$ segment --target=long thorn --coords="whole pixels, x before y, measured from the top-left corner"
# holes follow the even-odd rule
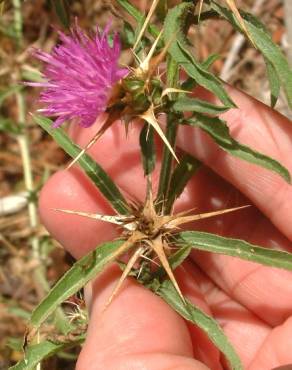
[[[84,149],[83,148],[80,152],[69,165],[68,164],[67,170],[71,168],[90,148],[94,145],[105,132],[113,123],[116,118],[115,116],[111,117],[108,117],[107,119],[102,126],[89,142]]]
[[[128,262],[121,276],[112,293],[103,309],[103,311],[105,311],[111,303],[114,298],[120,289],[123,283],[129,274],[132,268],[136,262],[143,253],[145,249],[145,247],[139,247],[131,257]]]
[[[202,12],[203,2],[205,0],[200,0],[199,4],[198,19],[198,24],[200,22],[201,12]]]
[[[154,114],[154,108],[153,106],[149,106],[151,107],[139,117],[141,118],[150,124],[155,130],[164,142],[167,147],[171,153],[178,163],[179,163],[179,161],[173,149],[168,141],[159,124]]]
[[[143,35],[148,25],[153,14],[154,13],[157,6],[159,2],[159,0],[153,0],[153,2],[150,8],[146,18],[139,34],[135,43],[133,47],[133,50],[135,50]]]
[[[149,69],[150,62],[153,55],[155,51],[157,45],[163,32],[163,29],[162,29],[154,42],[148,54],[144,60],[144,61],[141,62],[138,69],[139,69],[143,72],[147,72]]]
[[[129,223],[125,223],[128,218],[128,216],[119,215],[115,216],[107,215],[103,215],[95,213],[89,213],[81,211],[71,210],[65,209],[53,208],[54,211],[60,212],[68,214],[76,215],[96,220],[98,220],[110,223],[120,225],[129,230],[133,230],[136,225],[134,222]]]
[[[246,208],[251,206],[249,205],[244,205],[246,206],[237,207],[223,210],[206,213],[188,216],[179,217],[174,219],[170,221],[165,224],[166,227],[176,227],[183,224],[194,221],[208,218],[213,217],[232,212]]]
[[[184,296],[183,296],[181,291],[175,278],[170,266],[164,250],[163,240],[162,240],[161,236],[160,236],[150,242],[150,245],[153,249],[157,255],[162,265],[170,279],[178,293],[183,301],[184,303],[185,301]]]

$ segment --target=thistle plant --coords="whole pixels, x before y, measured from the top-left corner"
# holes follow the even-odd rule
[[[43,73],[44,81],[39,83],[25,82],[30,86],[39,86],[44,88],[39,100],[46,106],[39,111],[46,116],[34,115],[35,121],[49,133],[83,170],[109,203],[115,213],[109,215],[88,213],[81,209],[55,209],[55,211],[114,224],[120,232],[120,238],[102,244],[75,263],[50,291],[47,296],[32,313],[25,340],[24,357],[13,369],[32,369],[45,358],[82,342],[85,336],[84,314],[77,312],[71,323],[71,332],[56,340],[42,332],[42,326],[59,305],[81,289],[112,262],[117,261],[121,268],[121,276],[104,309],[114,300],[127,276],[131,276],[163,299],[186,320],[202,329],[224,355],[231,369],[243,369],[241,361],[217,322],[186,299],[173,271],[183,263],[193,249],[223,254],[282,269],[292,270],[292,254],[251,244],[243,240],[233,239],[201,231],[186,231],[187,224],[199,220],[233,212],[239,212],[248,205],[199,214],[192,209],[177,213],[173,210],[175,203],[200,166],[200,162],[188,153],[176,150],[177,131],[183,126],[197,127],[204,131],[223,150],[231,155],[274,172],[290,183],[290,173],[280,162],[238,142],[231,136],[226,122],[218,116],[236,106],[226,90],[223,82],[208,70],[218,56],[212,55],[204,61],[198,61],[190,50],[189,29],[213,17],[223,18],[245,35],[264,57],[271,86],[271,104],[275,106],[281,85],[291,106],[292,99],[292,73],[279,48],[275,45],[262,24],[250,14],[238,10],[233,1],[226,1],[224,5],[214,0],[195,2],[183,1],[172,8],[165,6],[160,25],[152,23],[159,1],[154,0],[147,15],[143,15],[128,0],[118,0],[119,6],[130,15],[136,24],[135,29],[126,21],[121,36],[110,32],[110,23],[103,31],[98,28],[94,35],[86,34],[76,23],[67,35],[59,31],[60,43],[50,54],[35,49],[32,53],[46,65]],[[98,146],[100,137],[113,125],[123,125],[127,135],[131,135],[130,126],[139,126],[141,161],[147,186],[144,201],[127,199],[105,170],[88,155],[88,150],[94,145]],[[83,150],[74,143],[60,126],[66,121],[82,126],[85,131],[89,126],[96,127],[96,133]],[[163,145],[158,188],[155,192],[152,183],[152,174],[156,167],[156,145],[159,140]],[[193,92],[196,87],[202,87],[216,96],[221,103],[217,105],[195,97]],[[123,66],[118,63],[122,44],[132,50],[133,65]],[[41,338],[39,343],[35,342],[36,337]]]

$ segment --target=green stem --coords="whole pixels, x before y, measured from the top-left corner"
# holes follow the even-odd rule
[[[158,201],[158,211],[162,211],[166,200],[167,199],[169,186],[172,169],[173,158],[168,148],[164,145],[163,151],[161,168],[160,173],[159,184],[157,197]],[[167,120],[166,137],[172,148],[175,147],[177,131],[177,115],[173,113],[168,113]],[[169,55],[167,62],[167,87],[177,87],[178,77],[178,65]],[[176,95],[173,93],[170,97],[170,99],[174,99]]]
[[[22,17],[21,0],[13,0],[14,14],[14,28],[17,40],[17,44],[19,48],[20,47],[22,42],[23,21]]]
[[[29,196],[34,193],[35,189],[34,183],[29,140],[27,129],[25,126],[26,116],[26,110],[25,99],[22,91],[18,90],[15,94],[18,111],[18,117],[17,119],[19,127],[21,127],[20,133],[17,137],[18,145],[19,145],[22,162],[24,182],[26,190]],[[34,280],[38,285],[40,291],[39,295],[43,297],[48,292],[50,288],[49,284],[46,278],[46,270],[42,262],[41,250],[38,236],[34,236],[31,238],[32,258],[38,262],[33,274]],[[23,20],[22,15],[21,0],[13,0],[14,14],[14,27],[16,35],[18,48],[22,47],[23,37]],[[36,203],[31,199],[29,199],[28,206],[29,223],[31,230],[36,230],[39,223]],[[65,322],[67,320],[63,311],[60,308],[56,314],[57,320],[56,326],[65,328]],[[41,364],[37,364],[36,370],[41,370]],[[19,79],[19,75],[17,75],[16,79]]]

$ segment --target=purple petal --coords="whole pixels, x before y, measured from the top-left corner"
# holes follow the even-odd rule
[[[93,38],[86,35],[80,27],[76,24],[72,29],[70,35],[66,35],[62,32],[58,32],[61,44],[55,46],[50,54],[38,49],[34,49],[33,53],[35,57],[43,61],[46,65],[43,75],[46,81],[38,83],[32,82],[25,82],[26,85],[32,86],[43,87],[44,89],[40,96],[40,101],[45,103],[46,107],[43,112],[47,115],[51,115],[59,117],[54,122],[53,127],[59,127],[63,122],[68,120],[77,122],[83,127],[88,127],[95,123],[97,116],[105,111],[109,94],[111,89],[119,80],[127,75],[129,71],[124,68],[120,68],[118,64],[121,49],[120,40],[117,34],[114,35],[112,48],[108,40],[111,23],[108,23],[103,32],[97,31]]]

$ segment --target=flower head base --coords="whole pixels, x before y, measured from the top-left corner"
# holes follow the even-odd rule
[[[88,127],[92,125],[100,114],[105,111],[111,88],[123,77],[128,73],[128,70],[118,66],[118,61],[121,49],[120,41],[118,35],[114,34],[111,46],[109,39],[109,31],[110,25],[108,24],[102,33],[98,29],[94,37],[89,37],[76,25],[68,36],[59,31],[59,36],[62,43],[54,48],[51,54],[46,53],[40,50],[35,50],[34,55],[47,64],[43,74],[47,82],[39,83],[28,83],[28,85],[44,87],[46,89],[41,93],[40,101],[46,104],[46,108],[41,111],[46,115],[58,117],[54,123],[54,127],[60,126],[63,122],[68,120],[77,122],[83,127]]]

